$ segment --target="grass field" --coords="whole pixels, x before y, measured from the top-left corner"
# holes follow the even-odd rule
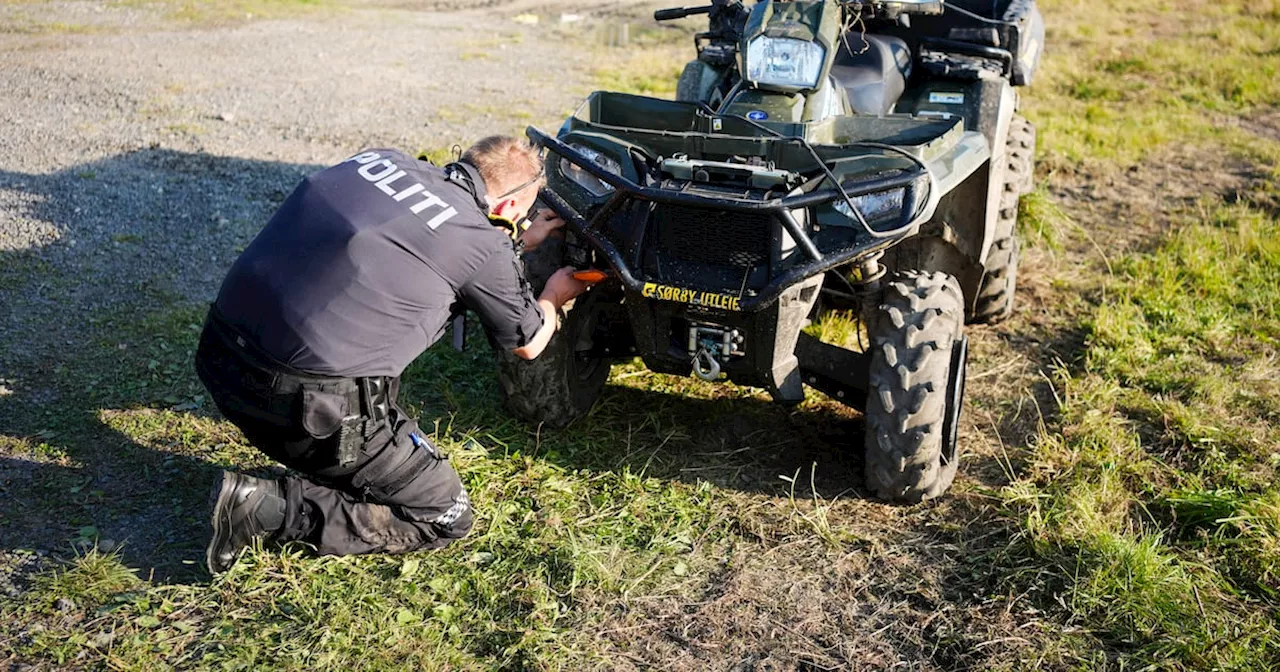
[[[561,432],[515,423],[501,409],[488,352],[431,349],[406,372],[403,397],[461,472],[479,512],[473,536],[442,551],[391,557],[312,558],[301,548],[250,553],[228,574],[210,579],[197,564],[176,564],[155,577],[126,567],[128,540],[103,540],[94,522],[104,495],[86,484],[80,468],[95,461],[122,462],[165,483],[168,510],[137,509],[138,524],[171,526],[182,541],[165,552],[191,563],[202,560],[206,488],[217,468],[272,470],[231,426],[212,414],[188,363],[203,314],[153,289],[162,308],[147,316],[88,316],[98,343],[53,373],[64,403],[5,425],[0,452],[45,466],[32,491],[66,526],[77,555],[37,573],[28,592],[0,604],[0,661],[50,668],[383,669],[741,669],[1262,670],[1280,667],[1280,385],[1280,2],[1162,2],[1110,5],[1072,0],[1043,0],[1050,50],[1036,84],[1024,92],[1024,112],[1039,128],[1037,191],[1022,202],[1025,254],[1018,318],[996,329],[975,329],[974,383],[962,437],[971,457],[947,500],[915,508],[889,507],[862,498],[858,415],[814,393],[798,410],[776,407],[756,391],[651,374],[636,365],[616,366],[604,397],[588,418]],[[627,71],[602,69],[607,85],[669,95],[680,65],[640,53]],[[7,259],[0,276],[42,272],[33,260]]]

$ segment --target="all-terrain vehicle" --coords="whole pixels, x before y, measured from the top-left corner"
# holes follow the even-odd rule
[[[1011,314],[1018,257],[1015,223],[1018,197],[1031,187],[1034,130],[1017,113],[1016,87],[1030,83],[1040,54],[1044,27],[1033,0],[758,1],[748,9],[741,0],[716,0],[709,6],[658,11],[658,20],[708,13],[711,29],[694,37],[699,56],[683,70],[675,101],[609,92],[594,92],[554,137],[531,127],[527,135],[547,150],[548,182],[541,198],[567,221],[567,236],[526,255],[526,270],[536,286],[564,263],[607,270],[608,276],[566,309],[561,330],[541,358],[528,362],[500,354],[500,379],[509,408],[531,421],[560,426],[586,414],[602,390],[612,361],[639,356],[650,370],[761,387],[780,403],[800,403],[808,385],[866,413],[866,487],[880,499],[915,503],[945,493],[956,475],[958,421],[965,386],[966,322],[994,322]],[[854,350],[822,342],[802,329],[830,310],[855,310],[864,324],[870,346]]]

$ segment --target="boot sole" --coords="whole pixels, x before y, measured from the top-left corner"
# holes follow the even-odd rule
[[[224,471],[220,479],[211,490],[210,497],[212,508],[211,518],[212,538],[206,550],[206,565],[211,574],[219,574],[229,569],[234,560],[224,568],[216,562],[218,552],[228,541],[231,531],[231,513],[235,504],[233,495],[242,481],[239,474]]]

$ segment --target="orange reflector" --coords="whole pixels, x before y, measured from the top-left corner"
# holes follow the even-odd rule
[[[605,280],[609,275],[604,271],[593,269],[588,270],[576,271],[572,274],[575,279],[590,284],[594,284]]]

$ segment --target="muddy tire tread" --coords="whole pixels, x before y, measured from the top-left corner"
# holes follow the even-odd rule
[[[1011,169],[1015,170],[1019,178],[1016,183],[1019,195],[1024,195],[1034,189],[1034,159],[1037,136],[1035,127],[1030,121],[1019,115],[1015,114],[1011,121],[1009,136],[1006,145]]]
[[[697,61],[692,61],[687,63],[678,80],[675,100],[681,102],[699,102],[698,94],[699,92],[701,64]]]
[[[523,360],[508,352],[499,353],[499,380],[506,408],[521,419],[532,424],[556,428],[561,428],[586,415],[594,404],[608,377],[609,367],[602,364],[588,380],[580,381],[573,378],[571,365],[567,360],[574,356],[564,332],[572,330],[571,321],[573,317],[571,312],[561,320],[561,329],[538,358],[530,361]]]
[[[946,393],[952,360],[952,344],[961,338],[964,312],[962,291],[956,278],[944,273],[900,271],[886,283],[881,303],[875,315],[866,414],[866,485],[873,495],[885,501],[911,504],[938,497],[950,487],[958,470],[958,457],[943,463],[943,428],[946,415]]]
[[[1020,244],[1016,236],[1009,236],[995,240],[988,255],[987,268],[975,300],[975,305],[971,321],[977,323],[996,324],[1012,316],[1016,289],[1017,269],[1020,252]]]
[[[559,327],[540,356],[530,361],[521,359],[509,351],[497,351],[498,377],[505,407],[519,418],[533,424],[561,428],[586,415],[594,404],[607,380],[610,367],[604,362],[585,380],[574,377],[573,347],[581,316],[573,311],[574,301],[562,308]],[[537,296],[550,276],[563,265],[564,249],[562,240],[551,237],[538,248],[522,256],[527,276]]]
[[[1016,229],[1020,196],[1030,191],[1033,185],[1035,136],[1035,128],[1023,117],[1014,115],[1006,145],[1007,168],[1002,189],[994,240],[985,265],[985,271],[974,302],[974,307],[969,319],[972,323],[996,324],[1012,316],[1016,293],[1017,267],[1020,257],[1020,245],[1016,237]]]

